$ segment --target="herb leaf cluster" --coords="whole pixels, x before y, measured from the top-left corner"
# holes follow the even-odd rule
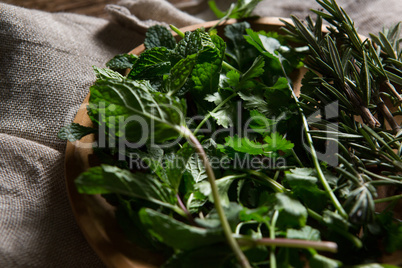
[[[292,24],[284,21],[286,35],[252,30],[249,23],[245,21],[226,26],[219,37],[216,29],[178,33],[181,38],[177,42],[168,29],[161,26],[151,27],[145,37],[146,50],[139,56],[121,54],[112,59],[105,69],[95,68],[97,80],[91,88],[88,113],[95,127],[89,128],[74,124],[64,127],[58,137],[74,141],[93,132],[104,139],[104,147],[93,148],[102,164],[91,168],[76,178],[78,192],[89,194],[101,194],[117,208],[116,216],[131,242],[164,254],[167,260],[162,267],[300,267],[313,267],[394,267],[380,264],[384,255],[401,249],[402,227],[397,209],[401,194],[381,195],[382,189],[401,190],[401,133],[398,117],[401,113],[402,51],[400,47],[400,24],[368,39],[359,37],[351,19],[334,0],[317,0],[325,11],[315,11],[317,19],[308,18],[304,22],[292,16]],[[220,13],[223,20],[231,16],[245,17],[259,1],[239,1],[226,13]],[[307,70],[300,93],[295,93],[290,76],[303,65]],[[323,20],[330,26],[326,32],[322,30]],[[130,69],[128,75],[120,75],[126,67]],[[335,152],[324,152],[329,148],[337,148]],[[380,211],[378,204],[387,203]]]

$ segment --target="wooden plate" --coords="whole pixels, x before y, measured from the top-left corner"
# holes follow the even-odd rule
[[[99,195],[89,195],[79,194],[75,188],[74,181],[79,175],[91,166],[92,152],[92,142],[94,142],[94,135],[89,135],[79,141],[67,143],[65,159],[65,172],[68,194],[73,212],[77,222],[88,242],[105,264],[109,267],[124,268],[128,267],[145,268],[159,267],[164,261],[162,257],[152,252],[142,249],[126,240],[122,231],[118,226],[114,217],[114,207],[110,205]],[[278,18],[261,18],[249,22],[254,30],[279,31],[283,24]],[[88,94],[76,116],[74,122],[86,126],[91,126],[92,124],[86,112],[86,108],[89,98]],[[207,29],[215,25],[217,21],[212,21],[201,24],[189,26],[181,29],[183,31],[190,31],[202,27]],[[292,78],[295,89],[300,88],[303,72],[296,72]],[[145,49],[144,45],[141,45],[130,52],[138,55]],[[225,25],[234,23],[237,20],[228,20]],[[219,26],[217,31],[222,32],[223,26]]]

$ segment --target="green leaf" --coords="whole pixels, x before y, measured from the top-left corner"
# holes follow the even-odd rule
[[[269,214],[269,207],[265,206],[258,206],[260,207],[254,209],[244,208],[239,214],[239,218],[243,221],[245,222],[250,221],[256,221],[260,223],[269,224],[270,219]]]
[[[204,31],[200,29],[196,29],[195,31],[191,32],[187,32],[185,33],[185,37],[179,41],[175,49],[175,52],[179,55],[184,58],[188,56],[188,55],[197,54],[206,46],[215,47],[214,43],[213,43],[208,34]]]
[[[170,30],[163,26],[159,25],[154,25],[149,28],[146,33],[144,44],[146,48],[147,49],[151,49],[155,47],[165,47],[169,49],[174,49],[176,45],[176,42]]]
[[[288,119],[295,109],[295,105],[290,92],[287,85],[287,81],[285,77],[280,77],[272,87],[265,87],[260,90],[256,90],[250,91],[243,90],[238,93],[241,98],[244,102],[244,107],[249,110],[256,110],[260,113],[272,120],[284,120]]]
[[[131,69],[133,65],[136,61],[138,58],[138,56],[131,54],[118,54],[106,63],[106,66],[111,69],[115,71],[122,70],[129,68]]]
[[[154,145],[149,147],[148,148],[148,153],[145,153],[139,150],[136,152],[140,157],[160,179],[172,188],[177,193],[183,174],[187,169],[189,159],[193,158],[194,150],[187,142],[176,152],[169,152],[165,153],[164,150]]]
[[[295,229],[291,228],[287,229],[286,236],[286,238],[291,239],[299,239],[315,241],[320,241],[320,231],[307,225],[299,229]]]
[[[124,77],[119,73],[110,69],[106,68],[99,68],[95,66],[93,66],[94,71],[97,78],[98,79],[100,80],[109,79],[119,80],[120,81],[124,79]]]
[[[316,254],[308,260],[311,268],[337,268],[342,266],[342,263],[338,261],[331,259],[322,255]]]
[[[284,193],[278,193],[274,194],[275,199],[274,209],[279,211],[279,214],[277,226],[294,227],[301,227],[305,226],[307,219],[307,210],[299,201],[288,194]]]
[[[373,221],[374,217],[375,210],[375,206],[372,194],[365,186],[362,186],[357,188],[350,192],[348,197],[344,204],[345,209],[349,214],[350,222],[357,224],[363,224],[368,223]]]
[[[196,54],[192,54],[183,59],[178,62],[171,68],[169,76],[167,81],[168,87],[168,91],[172,93],[179,91],[179,90],[185,83],[192,72],[197,59],[197,55]]]
[[[220,11],[216,4],[214,0],[210,0],[208,3],[210,8],[218,18],[229,18],[242,19],[250,17],[253,10],[254,10],[258,3],[262,1],[263,0],[238,0],[237,2],[232,4],[228,11],[224,12]]]
[[[349,229],[350,223],[341,216],[338,214],[329,210],[324,210],[323,215],[323,220],[328,227],[330,228],[332,227],[336,229],[347,230]]]
[[[219,82],[220,72],[222,65],[223,58],[220,52],[215,48],[210,47],[206,47],[203,51],[199,53],[197,62],[194,67],[191,78],[194,82],[194,88],[190,89],[190,93],[196,98],[203,100],[207,94],[212,94],[216,92],[218,88]]]
[[[133,66],[132,69],[128,75],[128,78],[133,79],[142,79],[152,77],[169,73],[171,66],[170,58],[171,52],[167,48],[163,47],[155,47],[151,49],[144,51],[140,56]]]
[[[316,211],[322,211],[326,207],[327,201],[327,196],[324,190],[319,189],[317,185],[318,181],[315,170],[311,168],[297,168],[285,173],[285,180],[292,190],[296,196],[302,200],[307,206]]]
[[[180,126],[184,124],[184,118],[185,106],[177,98],[168,96],[162,93],[157,92],[153,92],[153,89],[147,81],[141,81],[125,80],[121,81],[113,80],[98,80],[90,89],[90,97],[88,109],[89,115],[92,120],[109,128],[109,134],[124,139],[129,142],[134,142],[140,145],[151,139],[157,142],[162,142],[172,139],[179,137]]]
[[[342,64],[342,62],[339,55],[338,50],[334,41],[330,36],[327,36],[327,37],[328,48],[332,64],[337,75],[339,80],[343,83],[344,83],[344,72]]]
[[[280,42],[277,39],[260,34],[250,29],[246,29],[248,36],[245,36],[245,39],[265,56],[272,59],[279,61],[278,56],[276,52],[281,46]]]
[[[193,154],[190,158],[187,164],[186,169],[191,175],[194,182],[197,183],[207,180],[207,176],[205,168],[202,161],[197,154]]]
[[[250,118],[251,120],[249,125],[251,129],[252,129],[256,132],[261,134],[262,136],[264,133],[268,133],[278,124],[278,120],[268,118],[257,110],[251,110],[250,113]]]
[[[79,193],[92,194],[102,194],[115,193],[124,195],[149,201],[159,205],[173,209],[175,207],[176,199],[174,193],[165,185],[161,183],[152,175],[141,173],[132,173],[128,170],[124,170],[114,166],[102,165],[101,166],[93,167],[83,173],[75,180],[75,184]]]
[[[217,111],[218,112],[210,112],[211,116],[216,120],[217,124],[225,128],[228,128],[233,126],[233,114],[234,110],[232,106],[228,106],[226,107],[222,107],[222,109]]]
[[[223,206],[224,213],[232,230],[234,231],[237,225],[239,224],[240,220],[239,215],[240,213],[243,209],[243,207],[237,203],[233,202],[230,202],[228,206]],[[195,220],[197,224],[208,229],[213,229],[217,230],[221,228],[221,224],[219,216],[216,210],[217,209],[212,209],[207,215],[207,216],[201,219],[202,218],[196,218]]]
[[[224,144],[227,146],[232,148],[236,151],[249,154],[252,155],[260,155],[264,153],[263,145],[261,143],[254,141],[252,141],[247,138],[243,137],[241,138],[236,135],[236,136],[231,137],[231,136],[225,138],[226,143]]]
[[[97,130],[93,128],[83,126],[77,123],[73,123],[67,126],[63,127],[62,127],[58,133],[58,138],[72,142],[79,140],[83,137],[92,133],[96,133]]]
[[[251,27],[248,22],[238,22],[240,23],[235,23],[231,25],[226,26],[224,30],[224,35],[229,39],[227,43],[227,48],[226,52],[230,59],[234,59],[230,63],[234,65],[235,63],[237,68],[241,71],[243,71],[247,69],[256,57],[258,52],[255,48],[248,43],[244,37],[246,34],[246,29]]]
[[[194,149],[187,143],[175,153],[170,153],[170,160],[167,162],[165,162],[165,168],[169,184],[177,192],[180,185],[183,174],[187,169],[188,163],[194,154]]]
[[[267,151],[281,151],[285,152],[293,148],[294,144],[291,142],[285,139],[282,135],[277,132],[274,132],[264,137],[264,141],[266,142],[264,149]]]
[[[217,186],[222,206],[227,207],[229,207],[230,202],[228,194],[228,191],[230,187],[233,182],[237,177],[235,176],[226,176],[215,181]],[[208,196],[210,203],[214,201],[212,194],[211,186],[210,185],[208,181],[203,181],[201,182],[196,184],[195,187],[198,191],[200,191],[204,196]]]
[[[240,80],[240,83],[244,83],[244,81],[247,81],[254,78],[258,77],[264,73],[264,66],[265,64],[264,59],[262,56],[258,56],[254,61],[252,65],[242,76]]]
[[[174,249],[189,250],[224,241],[224,237],[221,230],[210,230],[188,225],[160,212],[147,208],[142,208],[139,213],[141,221],[147,228],[150,233],[157,239],[167,245],[174,248]]]

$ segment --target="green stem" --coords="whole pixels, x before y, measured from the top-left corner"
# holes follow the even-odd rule
[[[287,189],[281,185],[281,184],[264,174],[260,172],[253,170],[246,170],[246,172],[263,180],[263,182],[267,182],[269,185],[275,192],[282,193],[286,191],[287,191]]]
[[[179,29],[173,25],[169,25],[169,26],[176,34],[182,38],[186,37],[185,36],[185,34]]]
[[[357,248],[361,248],[363,245],[360,239],[345,230],[339,228],[335,226],[331,226],[330,228],[334,231],[338,233],[340,235],[352,242]],[[325,222],[324,221],[322,216],[314,211],[308,208],[307,209],[308,213],[309,217],[310,217],[316,220],[320,223],[324,225],[328,224]]]
[[[348,218],[348,215],[342,206],[332,190],[321,168],[315,148],[313,142],[308,123],[307,119],[300,104],[299,100],[295,93],[284,68],[282,62],[281,57],[279,59],[283,74],[287,79],[287,83],[293,97],[298,108],[300,115],[302,119],[304,131],[310,151],[311,157],[312,157],[314,166],[317,172],[318,177],[325,191],[329,197],[331,201],[341,216],[346,219]]]
[[[238,237],[237,240],[240,245],[246,247],[269,246],[284,247],[291,248],[312,249],[329,252],[336,253],[337,251],[337,244],[333,242],[327,241],[313,241],[297,239],[277,238],[273,239],[267,238],[255,239],[248,237]]]
[[[243,73],[233,66],[225,61],[223,61],[222,64],[222,66],[230,70],[231,70],[238,72],[241,76]]]
[[[278,210],[275,210],[274,215],[273,214],[271,225],[269,230],[270,234],[270,238],[271,240],[275,240],[276,236],[275,235],[275,230],[276,222],[278,218],[279,212],[278,214]],[[271,245],[270,256],[270,268],[276,268],[277,266],[275,254],[275,244]]]
[[[215,207],[218,215],[227,241],[233,252],[243,268],[252,268],[247,258],[244,254],[233,235],[231,228],[228,221],[226,217],[221,203],[217,186],[215,182],[215,176],[206,154],[201,144],[191,131],[184,127],[182,127],[182,133],[190,141],[197,152],[203,163],[207,174],[210,185]]]
[[[301,161],[294,150],[293,148],[291,151],[293,156],[298,164],[299,164],[300,167],[304,167],[303,163]]]
[[[402,195],[396,195],[394,196],[388,197],[374,200],[374,203],[378,203],[389,202],[397,200],[402,199]]]
[[[207,121],[208,121],[211,116],[211,113],[215,113],[216,112],[224,105],[230,100],[234,97],[237,96],[237,93],[235,92],[224,100],[218,105],[210,112],[209,112],[199,124],[193,132],[194,135],[196,135],[196,134],[199,130],[205,123]]]

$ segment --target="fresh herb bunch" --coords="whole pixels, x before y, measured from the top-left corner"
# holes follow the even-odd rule
[[[96,132],[99,146],[93,149],[102,164],[91,168],[76,178],[78,192],[89,194],[101,194],[117,208],[116,217],[130,240],[136,244],[163,254],[168,258],[163,267],[304,267],[307,263],[312,267],[338,267],[342,266],[371,267],[393,267],[379,264],[383,255],[402,249],[402,225],[393,209],[402,195],[381,196],[378,192],[384,189],[401,190],[401,132],[397,116],[401,113],[402,53],[399,47],[400,24],[368,40],[359,36],[350,17],[333,1],[317,0],[326,11],[317,11],[317,20],[307,19],[305,23],[292,16],[293,24],[284,21],[286,35],[252,30],[249,23],[245,21],[226,26],[221,39],[214,28],[208,32],[203,29],[182,33],[176,29],[181,40],[177,42],[169,30],[161,26],[153,26],[147,33],[145,42],[146,50],[140,55],[118,55],[109,62],[106,69],[94,68],[98,79],[90,89],[88,112],[95,128],[72,124],[60,130],[59,137],[72,141]],[[303,65],[307,68],[300,94],[295,93],[289,77]],[[254,5],[259,1],[239,1],[238,6],[229,12],[246,10],[240,3]],[[388,202],[386,207],[376,211],[376,204]],[[323,32],[323,18],[331,27]],[[127,76],[122,75],[127,67],[130,71]]]

